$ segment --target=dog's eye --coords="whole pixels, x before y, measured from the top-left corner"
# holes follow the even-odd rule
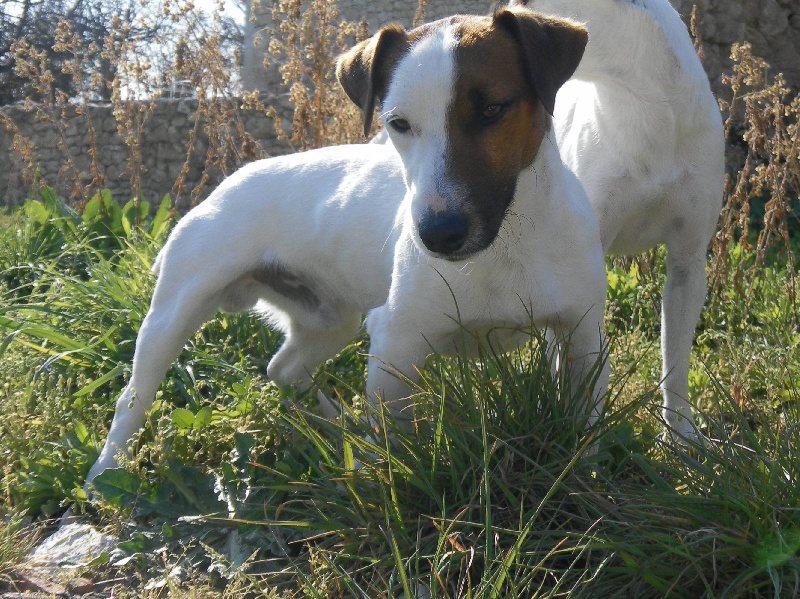
[[[481,125],[488,125],[498,121],[505,111],[507,105],[501,104],[492,104],[487,106],[482,110],[480,120]]]
[[[399,117],[391,119],[388,123],[394,130],[401,134],[406,133],[410,131],[411,127],[410,123],[405,119]]]

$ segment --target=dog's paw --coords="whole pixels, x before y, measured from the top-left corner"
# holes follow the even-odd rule
[[[666,432],[670,437],[673,444],[683,447],[703,446],[705,442],[705,436],[698,430],[693,421],[678,427],[668,427]]]
[[[379,447],[379,441],[372,435],[366,435],[364,439],[366,447],[362,448],[363,459],[368,460],[374,463],[382,459],[379,453],[370,449],[370,446],[375,447],[376,451]],[[363,469],[362,461],[358,458],[354,458],[353,462],[354,468],[357,471]]]
[[[330,398],[324,394],[321,390],[317,390],[317,394],[318,410],[320,415],[329,420],[334,420],[340,417],[342,413],[342,406],[337,400]]]
[[[696,429],[689,431],[683,431],[679,432],[669,428],[656,436],[656,444],[674,451],[695,456],[701,454],[706,442],[705,436]]]
[[[73,506],[69,506],[68,508],[61,517],[58,522],[58,528],[62,528],[71,524],[76,523],[81,523],[84,519],[81,515],[76,513]]]
[[[681,410],[672,410],[664,408],[662,414],[666,426],[667,434],[672,445],[683,447],[700,446],[704,445],[704,437],[698,428],[696,423],[691,413],[688,408]]]

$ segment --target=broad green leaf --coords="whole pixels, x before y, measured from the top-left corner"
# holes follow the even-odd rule
[[[115,468],[106,470],[96,477],[92,483],[95,490],[106,501],[118,508],[122,508],[130,505],[140,498],[140,482],[136,475],[122,468]]]
[[[194,417],[195,421],[194,423],[194,427],[199,430],[207,427],[210,422],[212,418],[213,412],[212,408],[210,406],[206,406],[201,408]]]
[[[150,234],[153,238],[158,238],[168,228],[168,224],[172,213],[172,199],[170,194],[166,194],[163,199],[153,219]]]
[[[177,408],[172,411],[171,418],[174,425],[180,430],[191,430],[195,424],[195,415],[190,410],[183,408]]]

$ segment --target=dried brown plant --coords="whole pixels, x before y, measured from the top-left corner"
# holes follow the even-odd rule
[[[717,291],[731,269],[731,243],[737,242],[746,247],[755,249],[755,260],[746,273],[740,262],[735,278],[741,285],[746,274],[753,274],[764,265],[768,252],[775,249],[784,260],[791,278],[795,272],[795,258],[791,248],[790,229],[798,227],[798,215],[793,212],[800,190],[800,95],[793,94],[781,73],[771,76],[767,62],[753,54],[749,43],[733,44],[731,56],[734,62],[732,74],[723,76],[723,83],[731,89],[731,101],[720,100],[720,105],[725,121],[726,141],[731,142],[736,136],[746,144],[746,157],[740,170],[727,180],[725,199],[718,230],[712,244],[712,288]],[[764,214],[756,240],[752,241],[752,202],[764,201]]]
[[[15,57],[15,69],[18,75],[29,80],[34,94],[38,101],[34,103],[31,96],[26,99],[25,106],[38,122],[50,124],[55,135],[57,147],[65,158],[58,178],[70,181],[72,186],[71,198],[77,200],[86,200],[93,192],[102,188],[104,180],[97,163],[96,134],[89,110],[89,87],[94,81],[84,77],[85,50],[77,36],[71,29],[67,21],[62,20],[57,26],[53,50],[67,56],[62,65],[62,74],[70,77],[77,94],[73,99],[55,85],[55,75],[49,67],[44,52],[38,50],[23,39],[15,41],[11,47]],[[68,124],[74,115],[80,116],[92,146],[87,156],[74,156],[69,143]],[[12,147],[29,163],[33,163],[36,150],[31,141],[22,139],[18,127],[5,117],[8,127],[16,132]],[[25,178],[33,185],[32,172]],[[88,171],[81,168],[88,158]]]
[[[54,73],[43,52],[24,39],[17,40],[13,45],[16,74],[29,83],[30,94],[24,105],[37,123],[46,123],[50,128],[64,162],[56,181],[41,181],[51,185],[70,183],[70,200],[79,205],[108,183],[98,157],[98,133],[91,106],[101,95],[98,90],[109,89],[117,133],[127,152],[125,168],[132,198],[139,200],[143,181],[148,175],[142,155],[142,141],[149,130],[156,106],[173,82],[179,82],[193,99],[185,104],[191,107],[193,127],[185,141],[185,163],[171,190],[176,200],[188,195],[194,204],[208,192],[207,187],[246,162],[266,155],[245,130],[241,117],[240,99],[233,95],[236,66],[221,45],[218,12],[210,19],[204,17],[190,0],[164,0],[158,14],[144,12],[133,23],[116,16],[101,50],[102,59],[114,65],[112,80],[104,80],[102,71],[86,57],[98,54],[95,46],[86,48],[65,19],[58,24],[53,50],[67,57],[60,62],[60,73]],[[14,150],[25,152],[24,161],[35,163],[38,150],[19,134],[19,128],[5,115],[4,126],[16,135]],[[76,155],[74,144],[76,114],[81,118],[80,131],[88,137],[88,148],[83,155]],[[165,18],[181,25],[154,39],[152,33],[156,29],[151,20]],[[202,174],[197,182],[187,189],[186,184],[191,169],[199,163]],[[54,84],[65,75],[71,78],[73,92],[69,95]],[[172,64],[164,63],[164,55],[175,57]],[[171,37],[177,29],[181,33],[177,38]],[[162,48],[161,56],[154,48]]]
[[[66,22],[59,24],[55,48],[66,56],[59,73],[52,73],[43,53],[21,38],[14,45],[17,74],[29,81],[33,96],[25,104],[35,120],[50,127],[64,161],[58,179],[68,182],[72,199],[79,204],[108,183],[98,155],[100,133],[91,108],[100,88],[110,89],[117,132],[127,153],[125,168],[132,198],[141,197],[142,181],[149,177],[141,148],[167,88],[176,82],[189,91],[190,129],[183,143],[183,165],[169,190],[183,206],[200,201],[221,178],[247,162],[266,156],[263,145],[247,130],[245,114],[254,110],[272,116],[279,139],[295,151],[330,145],[363,141],[361,118],[356,107],[345,98],[333,75],[336,56],[356,41],[368,36],[366,23],[342,22],[336,0],[268,0],[274,23],[265,31],[270,67],[279,70],[283,86],[273,94],[235,93],[237,65],[222,45],[218,12],[210,19],[203,18],[190,0],[164,0],[159,15],[141,14],[142,22],[130,23],[117,18],[103,43],[102,58],[113,65],[113,80],[106,80],[86,56],[96,54],[97,48],[85,48]],[[724,78],[732,99],[720,103],[728,142],[738,141],[747,149],[742,168],[728,180],[719,230],[712,244],[711,287],[717,291],[733,267],[742,291],[746,274],[762,265],[771,251],[778,251],[793,275],[796,263],[790,248],[792,230],[798,228],[795,206],[800,188],[799,133],[800,99],[789,90],[782,75],[770,75],[766,62],[754,56],[748,43],[733,45],[734,71]],[[2,115],[0,125],[12,133],[16,163],[30,185],[34,185],[38,150],[9,117]],[[158,40],[165,50],[160,55],[151,50],[153,24],[146,19],[167,19],[180,24],[178,37]],[[750,270],[730,260],[733,242],[754,246],[757,260]],[[74,137],[76,115],[91,143],[87,155],[79,155],[69,141]],[[754,202],[764,203],[764,215],[757,234],[751,233]],[[71,77],[74,96],[67,96],[54,83],[65,75]],[[703,54],[696,10],[690,22],[698,53]],[[641,273],[653,272],[654,253],[639,260]],[[426,0],[419,0],[414,18],[417,23],[425,18]],[[288,95],[290,111],[279,104]]]
[[[273,26],[269,30],[269,54],[265,59],[267,68],[278,67],[283,85],[289,92],[290,101],[294,109],[291,127],[285,128],[274,108],[270,112],[276,120],[276,130],[297,151],[344,143],[353,143],[363,141],[358,109],[346,98],[334,76],[336,57],[354,42],[367,36],[366,22],[356,23],[340,20],[337,0],[273,0],[272,9]]]

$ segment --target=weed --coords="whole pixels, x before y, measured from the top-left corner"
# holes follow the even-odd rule
[[[795,279],[795,253],[800,233],[800,216],[798,212],[800,187],[800,95],[793,96],[781,73],[769,78],[767,63],[752,54],[751,45],[734,43],[731,56],[734,61],[733,73],[722,80],[732,89],[732,100],[720,102],[721,110],[728,115],[725,121],[726,139],[730,141],[736,135],[740,135],[747,148],[745,163],[734,179],[727,182],[726,199],[722,212],[719,229],[712,246],[712,289],[717,293],[731,263],[731,242],[738,237],[740,244],[748,247],[752,244],[756,248],[755,259],[747,270],[752,277],[765,263],[770,252],[777,247],[788,270],[787,275]],[[756,202],[759,212],[754,245],[751,236],[752,219]],[[743,265],[740,261],[737,280],[742,291],[744,275]]]
[[[294,111],[289,141],[296,150],[303,150],[342,143],[351,143],[363,140],[360,111],[345,96],[334,76],[334,58],[354,42],[367,36],[366,23],[357,24],[340,21],[336,2],[329,0],[274,0],[272,13],[274,26],[270,33],[269,49],[273,61],[278,64],[283,83],[289,92]]]
[[[0,529],[0,580],[6,580],[41,537],[40,532],[31,524],[30,519],[18,515],[4,515],[2,525]]]
[[[236,88],[235,67],[225,48],[219,16],[210,20],[190,1],[165,2],[162,16],[142,10],[131,22],[116,16],[100,49],[95,42],[88,49],[66,19],[58,23],[54,50],[62,55],[59,72],[54,72],[44,53],[23,38],[13,43],[14,65],[17,76],[27,83],[30,92],[25,103],[26,110],[37,122],[51,129],[65,163],[58,176],[59,182],[70,181],[69,201],[80,208],[106,185],[106,177],[98,156],[98,136],[102,134],[93,119],[90,104],[96,100],[100,90],[108,89],[118,133],[126,150],[125,170],[130,184],[130,195],[138,204],[141,194],[141,182],[146,170],[141,152],[143,136],[169,81],[180,81],[196,99],[190,119],[195,125],[185,144],[185,162],[171,189],[176,202],[189,195],[193,203],[199,201],[211,181],[264,154],[244,127],[238,100],[230,92]],[[25,165],[27,184],[36,185],[35,166],[38,159],[37,148],[19,133],[19,128],[5,115],[1,124],[14,133],[14,148]],[[70,130],[71,114],[82,118],[81,128],[87,132],[88,148],[85,156],[75,154],[70,142],[74,137]],[[202,165],[202,177],[191,189],[186,189],[187,175],[198,160]],[[182,26],[159,32],[154,19],[166,18]],[[55,82],[64,74],[71,78],[73,94],[69,96]],[[200,144],[198,134],[202,130],[208,140]],[[167,54],[174,58],[171,64],[164,59]],[[98,68],[98,51],[104,68]]]

